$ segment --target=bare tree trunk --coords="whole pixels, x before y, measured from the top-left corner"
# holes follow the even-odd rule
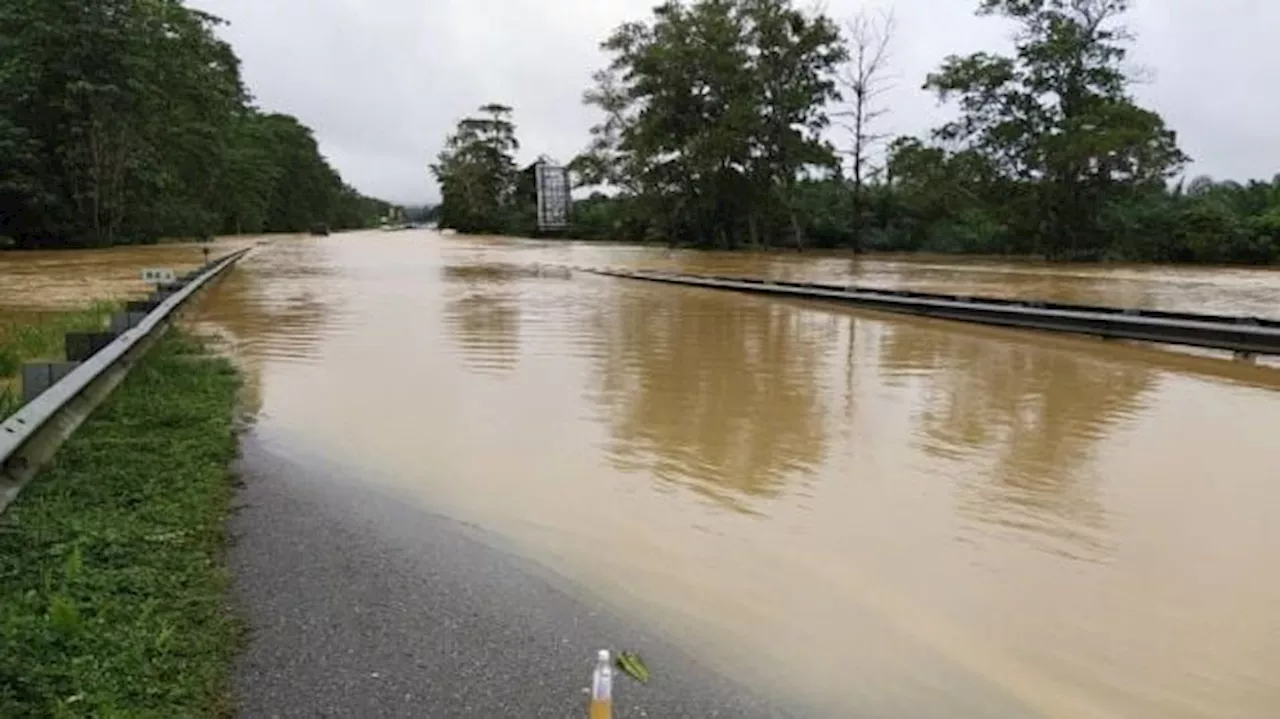
[[[863,247],[864,228],[863,193],[864,186],[863,167],[865,156],[862,150],[865,144],[865,139],[862,129],[865,125],[864,118],[864,98],[859,97],[856,103],[856,123],[859,130],[855,135],[855,154],[853,166],[854,174],[854,184],[852,190],[852,207],[853,217],[852,232],[853,242],[852,251],[855,255],[861,251]]]
[[[104,244],[102,210],[102,196],[105,182],[104,153],[101,120],[95,116],[91,121],[89,133],[90,166],[89,170],[91,186],[92,224],[93,239],[95,245]]]
[[[122,126],[119,130],[110,172],[109,199],[107,227],[107,236],[109,243],[113,243],[116,239],[126,214],[126,205],[124,196],[126,179],[126,170],[129,158],[132,151],[131,132],[129,126]]]
[[[872,132],[871,125],[887,111],[876,105],[876,99],[890,88],[886,74],[890,57],[889,48],[895,26],[895,19],[891,10],[871,14],[866,9],[853,16],[846,26],[850,51],[850,60],[840,78],[852,105],[845,110],[832,115],[847,119],[838,123],[851,133],[852,146],[846,153],[852,156],[853,176],[852,199],[852,251],[855,255],[863,249],[865,235],[865,189],[870,159],[867,155],[873,146],[884,140],[886,135]]]
[[[790,224],[794,242],[798,251],[802,253],[805,249],[803,231],[796,212],[794,208],[789,208],[789,214]]]

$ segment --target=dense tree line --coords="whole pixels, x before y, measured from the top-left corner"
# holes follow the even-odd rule
[[[346,185],[320,154],[311,131],[292,117],[256,110],[241,79],[239,61],[230,47],[213,33],[221,20],[183,6],[182,0],[6,0],[0,4],[0,234],[24,246],[97,246],[224,233],[301,231],[321,222],[340,229],[374,224],[387,207]]]
[[[1015,254],[1070,259],[1267,263],[1280,259],[1280,179],[1243,183],[1179,179],[1189,160],[1159,114],[1136,105],[1124,66],[1131,37],[1122,24],[1130,0],[978,0],[978,14],[1003,17],[1019,28],[1014,52],[1007,56],[983,52],[947,58],[922,86],[958,110],[957,117],[923,138],[901,137],[884,144],[883,160],[869,150],[885,137],[870,125],[889,109],[875,104],[884,87],[892,16],[858,16],[844,31],[822,13],[797,10],[789,0],[673,0],[656,8],[649,20],[621,25],[602,45],[611,58],[583,99],[602,113],[587,149],[570,163],[577,186],[603,189],[575,202],[570,237],[659,242],[714,248],[803,247]],[[464,231],[533,232],[531,200],[515,180],[516,131],[510,107],[495,106],[502,112],[464,120],[435,167],[442,189],[441,223]],[[840,148],[830,141],[832,123],[851,131],[852,147]]]

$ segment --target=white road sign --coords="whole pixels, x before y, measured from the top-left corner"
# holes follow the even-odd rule
[[[158,284],[174,282],[176,278],[176,274],[172,269],[164,268],[150,268],[142,270],[142,278],[145,282]]]

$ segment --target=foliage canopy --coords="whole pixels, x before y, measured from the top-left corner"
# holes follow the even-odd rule
[[[386,204],[364,197],[345,184],[320,154],[311,131],[291,116],[263,113],[254,107],[240,75],[240,63],[230,46],[214,34],[222,20],[173,0],[8,0],[0,5],[0,236],[12,237],[20,246],[106,245],[149,241],[168,236],[199,236],[238,232],[301,231],[317,221],[339,228],[368,226],[387,210]]]
[[[922,137],[898,137],[887,143],[882,163],[867,150],[887,138],[869,124],[890,108],[878,103],[891,53],[892,15],[858,15],[842,34],[830,17],[797,9],[789,0],[669,0],[645,20],[622,24],[601,43],[610,63],[596,74],[583,100],[601,113],[586,149],[569,163],[576,187],[596,189],[575,203],[569,237],[661,242],[711,248],[803,247],[1038,255],[1054,259],[1269,263],[1280,259],[1280,178],[1244,183],[1176,180],[1189,160],[1159,114],[1136,104],[1125,65],[1133,38],[1122,22],[1131,0],[978,0],[977,14],[1001,17],[1019,28],[1015,48],[1008,56],[985,52],[947,58],[922,86],[959,111],[954,119]],[[511,179],[516,128],[502,125],[502,162],[472,162],[444,178],[443,226],[533,234],[532,197]],[[828,138],[840,127],[849,131],[850,176]],[[464,120],[437,168],[467,155],[458,143],[469,137]],[[465,176],[469,187],[484,188],[481,202],[459,188]]]

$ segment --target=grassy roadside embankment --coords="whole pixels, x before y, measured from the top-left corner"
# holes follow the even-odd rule
[[[110,316],[122,306],[119,302],[98,301],[81,310],[68,312],[42,313],[32,320],[0,322],[0,421],[15,411],[21,406],[21,392],[19,384],[21,364],[25,362],[48,361],[52,362],[65,360],[65,334],[69,332],[85,332],[100,331],[107,327]]]
[[[197,341],[172,329],[59,451],[53,466],[36,478],[0,520],[0,717],[75,716],[181,717],[230,715],[229,676],[242,628],[228,606],[229,573],[225,561],[225,525],[234,491],[229,465],[237,451],[234,427],[239,375],[228,361],[208,355]]]

